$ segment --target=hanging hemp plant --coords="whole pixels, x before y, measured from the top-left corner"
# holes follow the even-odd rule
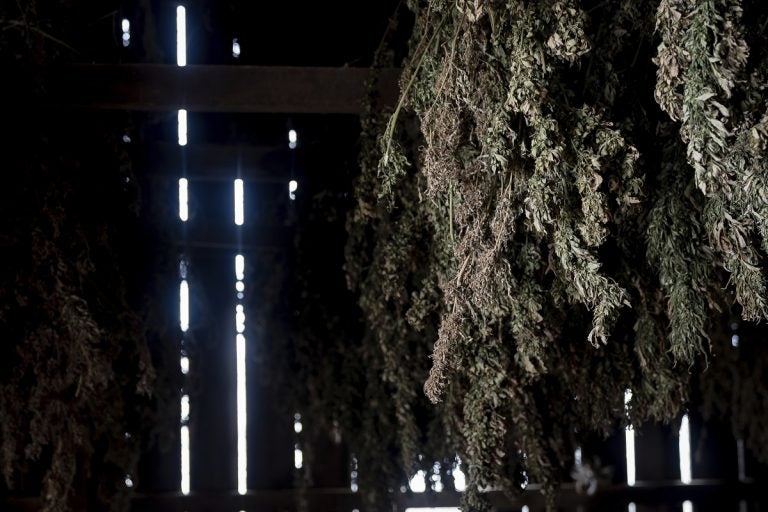
[[[381,382],[392,393],[404,474],[408,474],[429,445],[435,461],[458,454],[469,469],[463,510],[487,510],[485,488],[515,491],[524,475],[541,484],[551,506],[563,469],[571,465],[573,449],[592,432],[606,434],[620,424],[673,420],[683,408],[703,406],[708,416],[740,414],[733,427],[765,462],[767,404],[758,397],[766,384],[758,371],[768,360],[767,349],[753,346],[750,364],[736,356],[726,329],[734,319],[757,322],[768,317],[765,264],[768,241],[768,115],[767,7],[759,2],[727,0],[554,1],[518,0],[413,0],[406,3],[416,18],[395,109],[384,113],[373,104],[363,122],[362,173],[356,185],[357,204],[348,218],[347,274],[352,288],[358,295],[366,332],[363,349],[382,363]],[[632,389],[632,399],[625,410],[624,391]],[[431,407],[416,392],[422,386]]]
[[[123,139],[125,115],[45,109],[51,85],[42,69],[68,62],[71,50],[67,42],[91,20],[64,4],[29,2],[0,5],[0,17],[5,25],[0,36],[0,63],[7,72],[4,85],[10,98],[2,119],[4,131],[3,161],[6,174],[0,192],[0,496],[0,502],[10,496],[35,497],[29,506],[47,512],[78,510],[129,510],[132,487],[142,483],[137,473],[139,454],[178,425],[178,353],[174,327],[165,313],[167,293],[174,285],[172,261],[160,247],[166,246],[165,225],[152,214],[132,165],[132,149]]]

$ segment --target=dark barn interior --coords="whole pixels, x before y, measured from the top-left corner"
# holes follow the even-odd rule
[[[558,352],[596,390],[589,400],[559,380],[537,390],[535,377],[517,379],[531,395],[508,395],[540,412],[536,424],[512,412],[505,417],[504,446],[486,444],[504,462],[486,476],[472,441],[472,409],[474,365],[438,406],[423,396],[444,309],[426,309],[418,330],[375,335],[388,318],[410,318],[413,310],[398,305],[399,294],[370,286],[373,274],[426,291],[433,230],[422,230],[407,239],[410,260],[387,259],[374,240],[400,232],[410,203],[438,201],[423,188],[388,201],[385,194],[364,190],[369,129],[383,131],[378,115],[402,108],[412,117],[400,121],[409,165],[422,166],[419,151],[433,143],[411,112],[421,108],[418,97],[402,100],[423,63],[412,53],[432,42],[411,35],[449,22],[424,22],[421,17],[471,4],[500,12],[505,2],[400,0],[309,2],[108,0],[6,2],[0,7],[4,184],[0,186],[0,463],[0,511],[67,510],[318,512],[485,510],[464,496],[471,487],[493,511],[768,511],[768,394],[768,354],[765,322],[745,320],[737,301],[708,303],[707,341],[697,358],[663,366],[675,385],[645,380],[643,355],[633,356],[635,303],[613,322],[626,333],[614,349],[558,332],[564,347],[579,343],[584,357]],[[628,50],[647,67],[621,77],[625,84],[654,76],[658,32],[647,30],[653,42]],[[594,416],[566,427],[552,420],[565,405],[550,398],[558,389],[564,403],[587,400]],[[565,69],[556,79],[580,81],[571,101],[590,101],[589,63]],[[543,306],[542,317],[580,333],[593,305],[551,316]],[[628,2],[555,2],[582,6],[596,27],[611,17],[607,7]],[[598,252],[609,270],[621,274],[622,245],[608,241]],[[745,18],[764,29],[768,15],[758,2],[744,2]],[[532,436],[566,440],[543,449],[547,463],[523,441]],[[638,138],[642,164],[650,168],[663,151]],[[723,267],[706,290],[734,287]],[[649,109],[654,100],[651,89],[637,101],[637,110]],[[651,400],[655,394],[676,403],[674,411]],[[663,334],[655,350],[664,357],[671,352]],[[462,221],[450,206],[451,234]],[[541,268],[558,266],[552,248]],[[675,323],[656,310],[662,330]],[[531,122],[511,117],[522,134]],[[478,414],[496,418],[496,404]],[[413,170],[406,183],[424,184]],[[509,359],[525,367],[521,350]],[[462,43],[446,42],[446,56]],[[460,259],[450,278],[464,272]]]

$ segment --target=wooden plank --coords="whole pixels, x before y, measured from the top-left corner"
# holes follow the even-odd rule
[[[593,496],[577,493],[572,484],[564,484],[557,494],[558,510],[576,510],[581,507],[597,510],[626,510],[627,503],[633,502],[640,505],[656,505],[654,509],[679,510],[676,506],[684,500],[692,500],[695,508],[699,504],[716,502],[730,505],[724,509],[735,510],[740,499],[748,500],[754,507],[768,505],[768,493],[764,493],[764,486],[757,483],[738,483],[719,480],[694,480],[691,484],[685,485],[678,482],[638,482],[637,486],[615,485],[599,487]],[[360,508],[362,499],[359,493],[353,493],[347,488],[310,489],[303,491],[293,489],[266,491],[253,490],[244,495],[232,493],[196,493],[186,496],[175,493],[133,496],[130,509],[134,512],[193,512],[227,510],[244,510],[266,512],[293,509],[300,495],[305,498],[309,511],[338,511],[348,512],[353,508]],[[500,512],[517,512],[523,504],[534,510],[543,510],[544,500],[539,487],[531,485],[521,496],[510,496],[498,491],[489,491],[489,497],[494,507]],[[397,500],[399,510],[412,507],[459,506],[461,494],[450,491],[440,493],[400,494]],[[42,504],[39,498],[9,498],[0,499],[0,510],[25,511],[39,510]]]
[[[191,488],[193,492],[223,492],[236,490],[236,413],[235,390],[235,289],[234,251],[190,256],[190,380],[190,418]]]
[[[629,501],[641,505],[653,505],[655,510],[664,505],[671,506],[673,511],[684,500],[692,500],[695,506],[705,503],[717,503],[722,505],[722,510],[729,509],[736,510],[739,499],[746,499],[754,503],[764,504],[768,498],[756,484],[727,483],[720,481],[694,480],[689,486],[674,482],[639,483],[633,487],[622,485],[601,487],[593,496],[577,493],[572,484],[565,484],[558,493],[556,500],[559,510],[626,510]],[[251,491],[241,496],[232,494],[220,495],[158,495],[133,498],[132,508],[133,512],[176,511],[200,512],[211,510],[243,510],[268,512],[294,509],[301,492],[297,490],[278,491]],[[308,489],[303,496],[309,511],[346,512],[362,506],[361,496],[346,489],[329,489]],[[521,496],[510,496],[498,491],[489,492],[490,502],[498,512],[517,512],[523,504],[534,510],[544,510],[544,498],[537,487],[532,485]],[[397,497],[397,509],[402,511],[409,507],[457,507],[462,496],[457,492],[445,491],[441,493],[403,493]]]
[[[152,64],[88,64],[50,70],[47,78],[49,105],[64,107],[127,110],[138,111],[170,111],[182,108],[199,112],[297,113],[322,114],[360,114],[363,100],[366,96],[366,83],[371,71],[367,68],[339,67],[281,67],[210,65],[193,65],[184,67]],[[397,96],[399,69],[383,69],[380,76],[378,92],[383,104],[393,104]]]

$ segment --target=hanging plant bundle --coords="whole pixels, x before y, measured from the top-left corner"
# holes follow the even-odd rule
[[[45,81],[44,66],[66,63],[72,50],[66,43],[86,22],[67,6],[31,2],[0,6],[0,18],[7,22],[0,37],[0,64],[9,72],[5,85],[10,98],[3,117],[5,179],[0,191],[0,446],[0,496],[39,497],[39,509],[48,512],[75,510],[127,510],[131,485],[141,483],[136,471],[139,454],[159,435],[178,425],[178,358],[173,326],[168,324],[163,293],[174,285],[172,266],[161,247],[167,245],[162,224],[142,201],[139,181],[132,168],[131,148],[124,142],[125,116],[100,113],[58,111],[44,107],[51,85]],[[54,37],[60,26],[66,33],[61,39]]]
[[[416,15],[410,52],[404,64],[400,98],[392,113],[372,112],[366,117],[356,206],[348,220],[347,272],[365,319],[364,350],[381,363],[381,384],[393,398],[403,469],[409,472],[429,447],[434,461],[457,452],[469,468],[465,510],[482,510],[488,505],[480,488],[515,489],[525,473],[552,496],[575,449],[590,433],[607,433],[620,424],[673,420],[685,408],[704,404],[707,415],[735,414],[734,427],[765,461],[766,382],[762,374],[768,350],[754,346],[746,364],[730,344],[729,326],[735,321],[760,322],[768,315],[765,266],[768,243],[768,136],[766,31],[768,8],[759,2],[726,0],[578,1],[412,0],[407,6]],[[417,391],[422,386],[433,406],[427,407]],[[625,390],[633,395],[625,407]]]

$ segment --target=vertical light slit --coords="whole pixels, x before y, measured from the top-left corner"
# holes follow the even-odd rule
[[[180,299],[179,308],[180,328],[182,332],[187,332],[189,325],[189,288],[186,280],[182,280],[180,284]]]
[[[189,419],[190,411],[190,407],[189,396],[185,394],[181,399],[181,422],[186,423]]]
[[[692,480],[691,455],[690,440],[690,424],[688,415],[683,415],[679,432],[679,449],[680,479],[683,484],[690,484]]]
[[[426,472],[423,470],[418,470],[416,474],[411,478],[409,482],[409,486],[412,492],[417,493],[422,493],[426,491]]]
[[[130,22],[127,18],[123,18],[121,22],[122,36],[122,43],[123,47],[128,47],[130,44]]]
[[[186,66],[187,62],[187,55],[186,26],[186,10],[184,6],[178,5],[176,12],[177,56],[177,66]]]
[[[303,425],[301,419],[301,414],[297,412],[294,416],[294,432],[298,434],[302,432],[303,429]]]
[[[244,278],[244,259],[243,255],[236,255],[235,260],[235,267],[236,279],[241,282]]]
[[[692,502],[688,500],[687,500],[682,503],[682,512],[693,512],[694,508]]]
[[[190,491],[190,452],[189,429],[187,425],[182,425],[180,433],[181,445],[181,491],[183,495],[188,495]]]
[[[186,222],[188,219],[188,180],[185,178],[179,178],[179,189],[178,193],[179,207],[179,217],[181,221]]]
[[[235,224],[239,226],[244,224],[244,185],[242,179],[235,179],[234,182],[234,220]]]
[[[432,469],[431,483],[431,487],[433,491],[438,492],[442,492],[444,486],[442,482],[441,467],[442,469],[440,462],[435,462]]]
[[[303,452],[300,448],[298,444],[296,446],[295,444],[294,455],[294,467],[297,469],[301,469],[303,466]]]
[[[245,329],[245,316],[243,307],[240,303],[236,307],[236,312],[235,316],[236,322],[236,329],[237,333],[243,333]]]
[[[237,419],[237,481],[238,493],[242,495],[247,492],[247,440],[246,436],[247,426],[246,387],[246,372],[245,363],[246,359],[245,346],[246,341],[244,335],[236,334],[236,353]]]
[[[458,459],[452,470],[452,474],[454,481],[454,489],[458,492],[464,492],[466,488],[466,477],[464,473],[461,468],[461,464]]]
[[[356,456],[352,453],[351,460],[350,485],[350,490],[354,493],[358,492],[359,489],[358,484],[358,462]]]
[[[630,486],[634,486],[636,482],[635,446],[635,436],[633,427],[630,423],[625,430],[625,453],[626,461],[627,483]],[[632,398],[632,392],[628,388],[625,392],[625,409],[628,413],[629,404]]]
[[[636,505],[634,502],[630,502],[628,505],[627,510],[627,512],[637,512]]]
[[[178,120],[178,146],[186,146],[188,141],[187,136],[187,109],[179,109],[177,114]]]
[[[237,418],[237,487],[239,495],[246,494],[247,490],[247,398],[246,375],[246,339],[244,335],[245,325],[245,317],[243,304],[238,303],[235,310],[236,338],[236,396]],[[243,254],[236,254],[235,259],[235,271],[238,290],[244,290],[244,279],[245,263]],[[237,204],[237,181],[243,180],[236,180],[235,184],[236,206]],[[238,291],[238,298],[242,298],[242,292]],[[241,189],[241,205],[242,203],[242,187]]]
[[[181,490],[184,495],[189,494],[190,490],[190,462],[189,429],[187,425],[189,419],[190,411],[189,396],[185,394],[181,398],[181,412],[180,416],[181,426],[180,436],[181,442]]]

